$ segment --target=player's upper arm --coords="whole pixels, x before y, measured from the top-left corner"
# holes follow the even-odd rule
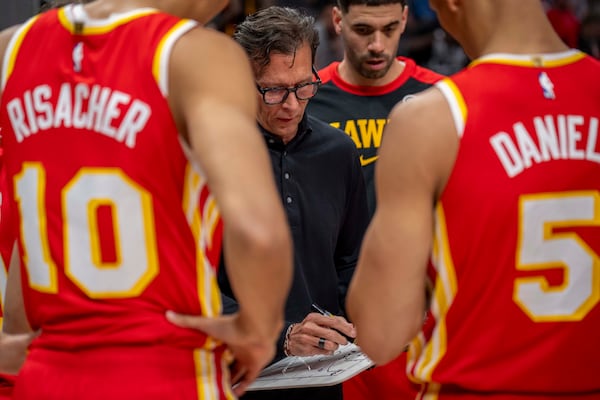
[[[434,226],[434,211],[436,203],[444,188],[452,170],[458,147],[458,138],[455,132],[453,120],[445,99],[438,89],[431,89],[407,103],[403,103],[394,108],[390,116],[390,122],[386,125],[383,142],[379,152],[380,156],[376,168],[377,209],[371,225],[380,240],[373,240],[373,232],[369,241],[374,247],[363,246],[363,251],[370,252],[372,259],[380,257],[377,252],[397,262],[391,264],[383,262],[379,264],[390,269],[389,274],[401,274],[398,279],[405,282],[412,282],[418,293],[422,293],[420,287],[424,288],[425,272],[431,249]],[[402,264],[402,269],[396,267]]]
[[[450,112],[441,93],[435,88],[406,103],[399,104],[390,115],[390,121],[386,126],[376,168],[377,208],[363,242],[358,266],[351,284],[348,300],[348,311],[358,329],[358,338],[364,351],[377,363],[384,363],[396,356],[420,329],[425,308],[425,287],[426,269],[431,249],[434,226],[434,207],[451,171],[456,153],[458,142]],[[388,341],[388,337],[395,337],[398,341]]]
[[[4,72],[3,67],[4,69],[4,60],[6,53],[7,48],[11,39],[15,32],[19,29],[20,25],[15,25],[4,30],[0,32],[0,80],[3,76]],[[2,86],[0,86],[0,97],[2,93]]]
[[[376,176],[378,192],[378,202],[386,200],[388,193],[391,197],[420,195],[430,198],[429,204],[433,207],[444,188],[453,166],[459,143],[451,113],[446,100],[438,89],[432,88],[407,102],[398,104],[390,114],[390,120],[386,127],[383,143],[380,149]],[[384,198],[380,199],[381,194]]]
[[[198,120],[198,115],[204,111],[202,107],[205,103],[213,107],[223,107],[222,112],[228,108],[239,117],[243,117],[255,122],[257,108],[256,97],[248,95],[255,92],[254,80],[248,59],[241,47],[230,38],[218,32],[203,28],[195,28],[179,39],[173,48],[170,65],[169,84],[169,99],[181,132],[193,146],[197,135],[195,129],[198,123],[213,124],[221,118],[227,120],[228,115],[212,115],[213,118]]]
[[[233,211],[236,216],[244,215],[244,221],[258,225],[271,220],[275,215],[281,218],[284,212],[273,214],[279,202],[276,192],[265,142],[257,127],[256,118],[258,96],[248,57],[239,45],[222,33],[201,28],[196,28],[184,35],[174,46],[171,54],[169,80],[169,101],[181,134],[186,138],[207,178],[208,183],[218,202],[224,219],[230,218],[229,212]]]

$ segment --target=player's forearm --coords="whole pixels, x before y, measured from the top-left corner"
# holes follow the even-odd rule
[[[382,314],[382,297],[370,290],[363,290],[360,284],[356,288],[351,287],[348,299],[348,313],[357,330],[357,341],[365,353],[378,365],[382,365],[390,361],[403,351],[405,347],[418,332],[422,322],[423,313],[412,312],[418,307],[411,306],[407,307],[403,306],[390,307],[389,301],[384,308],[395,310],[395,315]],[[380,280],[376,287],[381,291],[385,290]],[[363,301],[370,298],[380,301]]]
[[[283,324],[283,313],[291,282],[292,270],[292,258],[291,241],[287,225],[277,223],[267,224],[246,227],[225,225],[225,253],[228,265],[228,273],[232,289],[239,306],[240,318],[257,337],[275,340],[279,334]]]
[[[14,334],[18,334],[31,332],[32,330],[27,319],[22,292],[21,279],[21,266],[16,245],[15,243],[11,257],[4,301],[4,317],[2,323],[2,328],[3,332]]]
[[[34,336],[34,333],[13,335],[4,333],[0,333],[0,373],[7,374],[17,374],[24,362],[27,354],[27,349]]]
[[[381,365],[395,358],[418,332],[422,323],[424,305],[423,286],[418,273],[409,273],[402,259],[382,243],[390,238],[374,237],[371,232],[365,239],[365,245],[353,280],[350,286],[347,298],[347,311],[357,330],[357,340],[362,348],[377,364]]]

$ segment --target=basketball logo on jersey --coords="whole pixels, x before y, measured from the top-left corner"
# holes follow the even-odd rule
[[[74,47],[72,52],[73,66],[75,72],[81,72],[82,67],[81,65],[83,58],[83,44],[82,42],[78,42]]]
[[[538,77],[539,83],[542,89],[544,97],[547,99],[552,99],[553,101],[556,97],[554,91],[554,85],[553,83],[546,72],[541,72]]]

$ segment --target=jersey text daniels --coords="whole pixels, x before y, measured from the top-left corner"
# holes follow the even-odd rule
[[[580,115],[561,115],[555,116],[547,115],[543,117],[538,116],[533,119],[534,137],[527,129],[524,123],[518,122],[512,126],[514,135],[510,135],[506,132],[499,132],[490,138],[490,142],[508,176],[514,177],[533,165],[552,160],[568,159],[575,160],[585,160],[600,163],[600,149],[598,149],[598,131],[599,119],[594,117],[586,118]]]

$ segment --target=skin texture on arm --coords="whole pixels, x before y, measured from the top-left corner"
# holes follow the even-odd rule
[[[35,335],[31,330],[26,316],[22,293],[20,264],[17,247],[15,243],[11,258],[4,302],[2,332],[0,335],[0,372],[14,374],[18,373],[25,360],[28,346]]]
[[[179,130],[189,143],[216,199],[224,222],[224,255],[227,261],[230,282],[240,307],[238,313],[213,319],[194,317],[168,318],[179,325],[200,329],[228,344],[242,370],[236,372],[244,378],[235,390],[239,395],[274,355],[275,341],[282,327],[284,306],[291,282],[292,261],[291,238],[281,203],[278,198],[265,145],[256,126],[256,97],[251,70],[246,56],[238,45],[223,34],[199,28],[189,32],[175,44],[171,58],[170,69],[169,101]]]
[[[431,248],[434,224],[434,211],[435,203],[449,176],[458,149],[458,140],[449,109],[441,93],[436,89],[430,89],[409,102],[398,105],[390,115],[390,121],[385,130],[376,176],[378,207],[365,236],[357,269],[350,286],[347,301],[347,310],[357,329],[357,340],[364,351],[377,364],[382,365],[395,358],[418,332],[422,324],[425,310],[424,292],[427,266]]]
[[[21,285],[19,265],[16,248],[16,245],[11,258],[11,265],[9,269],[13,274],[9,273],[7,285],[7,292],[5,296],[3,325],[7,328],[5,331],[18,334],[0,333],[0,372],[12,374],[16,374],[22,365],[25,359],[27,349],[34,335],[26,332],[31,332],[25,314],[21,290]],[[19,26],[14,26],[0,32],[0,60],[3,60],[6,49],[11,38]],[[1,74],[2,64],[0,61],[0,76]],[[2,94],[0,87],[0,97]]]
[[[2,330],[7,333],[13,334],[30,333],[31,329],[26,315],[22,292],[21,267],[19,260],[17,247],[15,243],[10,262],[4,305],[4,314]]]

